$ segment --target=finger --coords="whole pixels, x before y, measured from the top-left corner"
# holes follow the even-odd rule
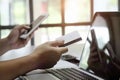
[[[28,43],[29,39],[21,39],[21,44],[24,46]]]
[[[52,41],[51,44],[53,46],[59,46],[64,44],[64,40],[55,40],[57,41]]]
[[[68,50],[68,48],[66,47],[60,47],[59,50],[60,53],[62,54],[67,52]]]
[[[19,32],[24,33],[28,31],[25,29],[23,29]]]
[[[18,25],[16,28],[20,30],[23,29],[28,29],[26,30],[30,29],[30,27],[25,25]]]

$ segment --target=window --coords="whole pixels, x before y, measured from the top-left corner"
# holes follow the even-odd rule
[[[51,0],[33,0],[34,19],[36,19],[40,14],[45,13],[49,13],[49,17],[43,22],[44,30],[43,29],[43,27],[39,29],[40,31],[36,31],[35,34],[35,45],[38,45],[44,42],[49,40],[53,40],[62,35],[62,34],[66,34],[67,30],[67,27],[71,26],[75,28],[76,26],[76,29],[80,28],[81,25],[88,26],[91,20],[91,7],[90,0],[53,0],[55,1]],[[44,34],[44,38],[46,35],[46,39],[45,37],[44,40],[41,40],[41,39],[43,36]],[[40,32],[42,29],[44,32],[43,34]],[[73,30],[69,29],[69,33],[70,32]],[[50,38],[51,37],[53,38]]]
[[[31,21],[36,19],[40,14],[49,13],[49,17],[43,22],[39,29],[39,30],[36,31],[34,35],[34,40],[35,45],[38,45],[49,40],[53,40],[62,35],[70,32],[74,30],[78,30],[82,33],[79,33],[83,36],[85,36],[86,30],[90,27],[90,23],[92,19],[93,14],[97,11],[118,11],[118,0],[106,0],[102,1],[96,0],[0,0],[0,37],[3,38],[7,36],[12,28],[15,26],[13,25],[22,24],[29,24],[30,22]],[[33,15],[31,14],[30,16],[30,11],[32,11]]]
[[[94,13],[98,11],[118,11],[118,0],[106,0],[102,1],[98,0],[94,0]]]
[[[90,7],[91,9],[90,4],[90,0],[65,0],[65,6],[64,10],[65,14],[65,23],[75,23],[86,22],[90,22],[91,18],[90,20],[91,16],[91,14]]]
[[[29,22],[29,14],[28,9],[29,11],[28,6],[28,1],[26,0],[0,0],[0,30],[1,28],[0,32],[1,36],[0,37],[3,38],[7,36],[9,33],[11,28],[12,30],[13,26],[13,25],[22,24],[28,24]]]

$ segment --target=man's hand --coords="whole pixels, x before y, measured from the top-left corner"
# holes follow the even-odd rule
[[[64,53],[68,51],[69,50],[65,47],[57,47],[64,44],[64,41],[50,41],[52,42],[47,42],[37,47],[32,53],[33,54],[30,54],[26,56],[20,58],[4,61],[0,61],[0,79],[3,80],[12,80],[21,75],[25,74],[30,71],[37,69],[44,69],[53,67],[57,62],[60,58],[60,56]],[[11,73],[12,71],[12,75]]]
[[[30,27],[23,25],[18,25],[20,26],[15,26],[17,27],[13,28],[11,32],[8,36],[8,37],[1,39],[0,40],[0,55],[1,55],[8,51],[12,49],[17,49],[25,46],[29,40],[30,40],[33,35],[33,33],[26,39],[21,39],[20,36],[24,31],[30,29]]]
[[[25,46],[30,39],[31,39],[32,35],[30,36],[26,39],[20,39],[20,35],[26,30],[30,29],[30,27],[29,26],[21,25],[19,26],[17,26],[14,28],[13,29],[7,38],[8,42],[9,40],[9,44],[11,47],[11,49],[15,49],[20,48]]]
[[[38,68],[42,69],[46,68],[50,68],[54,66],[60,58],[60,56],[64,53],[68,51],[68,48],[64,47],[57,47],[64,44],[64,41],[50,41],[52,42],[47,42],[43,44],[36,48],[32,55],[36,56],[36,61],[37,59],[36,63],[38,64]]]

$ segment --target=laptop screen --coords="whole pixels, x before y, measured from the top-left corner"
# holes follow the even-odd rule
[[[96,37],[98,47],[100,50],[104,49],[107,44],[110,43],[114,53],[111,54],[114,54],[119,57],[120,57],[120,48],[119,50],[120,44],[120,12],[96,12],[94,16],[91,24],[91,29],[89,30],[93,29],[94,29],[94,30]],[[87,69],[88,68],[88,64],[87,64],[90,52],[90,42],[87,40],[85,44],[85,46],[82,52],[82,57],[81,55],[79,67],[83,69]],[[88,37],[90,41],[92,40],[91,37],[91,32],[89,32]],[[111,55],[108,51],[104,52],[109,56]]]

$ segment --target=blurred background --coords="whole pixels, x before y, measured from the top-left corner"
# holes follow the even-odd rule
[[[81,53],[82,49],[86,39],[87,34],[89,30],[92,19],[93,16],[95,12],[102,11],[106,12],[111,11],[119,11],[120,5],[120,1],[118,0],[0,0],[0,38],[4,38],[5,37],[9,34],[11,30],[15,25],[26,24],[28,25],[34,20],[41,14],[48,13],[49,15],[49,17],[41,24],[39,29],[35,32],[34,37],[31,41],[30,40],[27,46],[28,46],[32,45],[37,46],[44,42],[54,40],[59,37],[66,34],[76,30],[79,31],[80,34],[82,38],[82,41],[79,42],[69,46],[69,53],[76,56],[76,55]]]

